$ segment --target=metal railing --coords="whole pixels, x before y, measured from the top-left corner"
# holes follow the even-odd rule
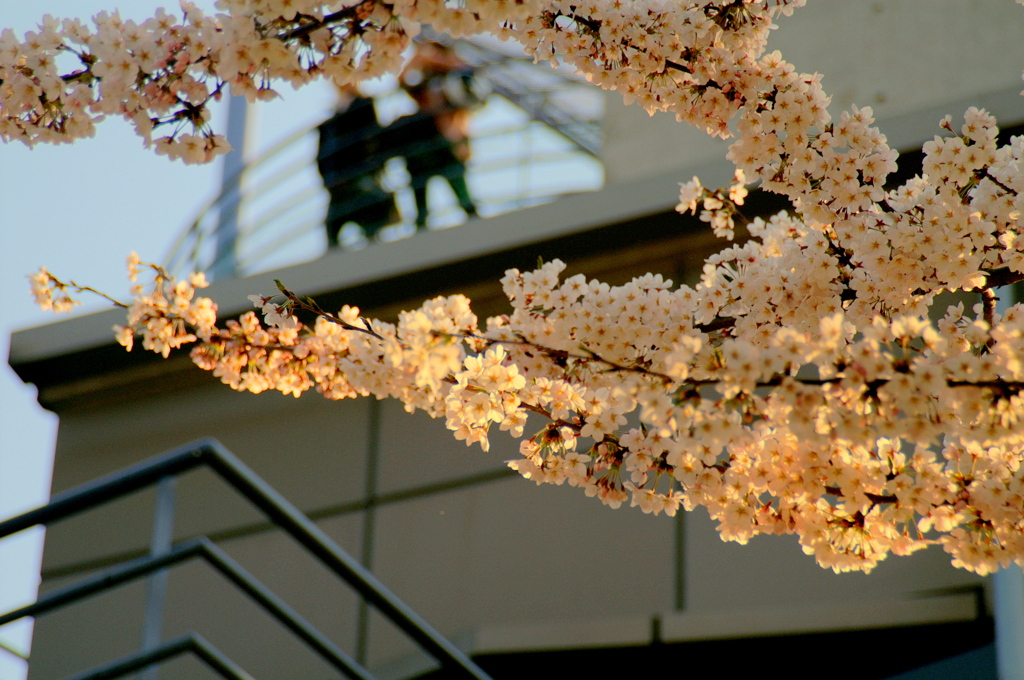
[[[592,86],[520,57],[512,57],[482,45],[457,40],[452,47],[475,71],[476,77],[487,82],[492,93],[483,109],[474,114],[468,139],[473,152],[466,165],[465,176],[480,216],[494,216],[551,201],[561,196],[596,190],[603,184],[603,168],[600,158],[602,105]],[[243,166],[224,185],[219,194],[202,206],[176,240],[164,261],[167,270],[179,275],[190,271],[225,272],[241,276],[316,258],[327,244],[323,226],[328,204],[327,193],[315,168],[316,126],[295,132]],[[220,212],[237,212],[237,240],[227,268],[225,249],[216,247]],[[401,214],[387,234],[390,239],[413,231],[410,216]],[[453,207],[447,214],[432,211],[434,223],[454,224],[461,220],[461,212]],[[412,189],[397,185],[394,193],[396,204]]]
[[[440,663],[443,668],[459,677],[489,680],[489,676],[396,596],[310,520],[216,440],[206,438],[54,496],[48,504],[0,523],[0,539],[36,525],[48,525],[152,486],[159,485],[154,535],[170,532],[165,500],[171,497],[169,483],[178,476],[198,468],[208,468],[264,514]],[[207,538],[196,538],[173,547],[168,543],[161,547],[156,539],[151,555],[126,562],[68,586],[44,594],[34,603],[0,615],[0,626],[30,616],[38,616],[140,578],[165,576],[170,567],[199,558],[215,569],[346,678],[372,680],[373,676],[357,661],[332,642]],[[182,654],[193,654],[221,676],[232,679],[253,677],[195,632],[166,642],[151,640],[139,651],[65,680],[95,680],[120,677],[147,669]],[[152,619],[152,608],[162,609],[161,599],[148,598],[147,626]]]

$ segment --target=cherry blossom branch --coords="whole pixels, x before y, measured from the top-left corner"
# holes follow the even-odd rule
[[[365,326],[361,327],[353,325],[345,321],[336,315],[325,311],[310,297],[301,298],[295,293],[284,286],[280,280],[275,279],[275,283],[281,293],[287,300],[289,304],[285,309],[301,309],[312,313],[340,326],[344,329],[366,334],[379,340],[385,340],[385,338],[373,330],[371,324],[365,318],[359,317]],[[264,306],[271,298],[264,298]]]
[[[621,364],[603,357],[584,347],[586,354],[579,354],[546,346],[524,338],[514,339],[492,338],[477,334],[433,331],[434,336],[482,341],[488,346],[501,345],[525,346],[556,359],[575,359],[583,361],[594,361],[609,366],[610,370],[639,374],[660,380],[667,386],[677,386],[681,389],[728,384],[728,380],[718,378],[700,379],[689,378],[681,379],[641,366]],[[846,375],[829,378],[813,378],[782,374],[777,374],[767,379],[754,381],[750,385],[755,389],[776,388],[781,386],[788,380],[802,385],[819,387],[847,383],[854,377]],[[966,387],[994,389],[1009,394],[1015,394],[1024,390],[1024,382],[1007,380],[965,380],[945,379],[946,385],[951,388]],[[866,394],[877,394],[878,390],[892,382],[892,378],[878,378],[858,382],[867,388]],[[895,372],[906,372],[897,365]],[[359,331],[363,329],[352,327],[349,329]],[[535,411],[543,415],[544,411]]]
[[[307,15],[300,15],[296,18],[306,19],[307,23],[274,36],[278,40],[284,42],[307,37],[314,31],[318,29],[332,26],[342,22],[358,18],[363,19],[367,18],[366,7],[374,4],[378,0],[361,0],[355,4],[325,16],[321,20]]]
[[[59,312],[69,311],[80,303],[72,298],[68,290],[78,294],[85,293],[90,293],[108,301],[117,307],[128,309],[127,305],[108,295],[91,287],[78,284],[72,280],[65,282],[52,275],[46,268],[41,268],[34,274],[29,276],[32,293],[38,305],[45,310],[53,310]]]
[[[997,186],[1006,193],[1013,196],[1017,196],[1019,195],[1018,191],[1014,190],[992,175],[989,168],[985,167],[976,172],[976,177],[979,179],[987,179]]]
[[[995,326],[996,311],[998,302],[998,297],[994,290],[990,287],[983,287],[980,292],[983,308],[983,317],[990,328]],[[994,340],[990,340],[988,344],[990,345]]]
[[[409,36],[421,19],[455,36],[492,29],[519,40],[534,58],[572,64],[588,79],[654,111],[667,111],[713,135],[734,138],[728,157],[738,169],[730,189],[706,190],[697,178],[680,186],[679,209],[696,211],[718,236],[730,239],[748,182],[789,198],[795,211],[744,222],[751,238],[708,258],[697,286],[677,286],[652,274],[615,288],[578,276],[559,279],[564,263],[550,262],[529,273],[510,270],[501,281],[513,311],[485,324],[512,339],[486,338],[465,297],[434,298],[390,323],[365,319],[351,306],[332,314],[280,284],[274,297],[252,296],[265,315],[266,326],[251,312],[217,326],[215,304],[194,294],[202,280],[174,281],[161,272],[131,305],[116,338],[129,349],[139,335],[145,348],[164,354],[192,342],[192,360],[235,389],[300,394],[312,388],[333,399],[370,395],[393,398],[444,420],[456,439],[486,447],[492,426],[522,438],[528,412],[550,420],[542,432],[522,441],[516,470],[539,483],[568,483],[614,507],[628,500],[650,513],[706,506],[724,539],[745,542],[758,533],[794,533],[824,567],[868,570],[891,553],[905,554],[940,540],[956,565],[986,574],[1013,559],[1024,564],[1024,502],[1019,494],[1024,447],[1019,431],[1024,418],[1024,304],[995,315],[993,288],[1022,279],[1024,252],[1018,198],[1024,189],[1020,144],[998,147],[995,119],[972,107],[958,132],[948,118],[940,125],[952,135],[925,143],[923,173],[893,190],[884,189],[897,161],[868,108],[852,108],[833,119],[818,75],[802,74],[764,46],[773,20],[803,2],[624,3],[588,8],[545,0],[464,4],[427,0],[399,6],[365,0],[338,13],[314,5],[297,15],[291,3],[260,2],[260,10],[208,17],[188,4],[182,24],[162,13],[136,30],[107,16],[95,29],[49,21],[24,43],[0,33],[0,73],[6,98],[0,133],[6,139],[65,141],[87,135],[101,115],[125,115],[149,144],[153,128],[168,124],[174,131],[155,142],[159,154],[204,163],[226,149],[207,125],[207,105],[226,85],[252,99],[270,97],[277,81],[301,85],[320,75],[346,86],[400,67]],[[955,305],[931,323],[935,292],[981,291],[974,317]],[[71,305],[69,295],[46,275],[33,282],[45,304]],[[55,72],[55,51],[70,46],[85,68],[64,78]],[[330,322],[302,327],[292,314],[300,309]],[[576,452],[577,440],[593,441],[586,454]]]
[[[998,288],[1024,281],[1024,272],[1020,272],[1014,271],[1007,267],[985,270],[987,287],[991,289]]]
[[[668,384],[674,382],[670,376],[642,367],[624,365],[605,358],[585,347],[580,347],[587,354],[579,354],[546,346],[524,338],[514,339],[505,339],[491,338],[477,334],[441,332],[435,331],[434,335],[441,337],[447,337],[483,341],[487,346],[498,345],[509,345],[528,346],[556,359],[575,359],[583,361],[594,361],[607,365],[611,371],[630,372],[657,378]]]

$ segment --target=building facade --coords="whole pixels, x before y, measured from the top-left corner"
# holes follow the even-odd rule
[[[507,468],[518,444],[495,436],[489,453],[457,443],[440,421],[404,412],[398,403],[235,393],[179,356],[167,360],[116,346],[109,330],[121,315],[109,311],[21,332],[13,337],[10,363],[22,378],[38,386],[40,403],[60,416],[53,489],[60,492],[200,437],[215,437],[307,515],[413,608],[497,677],[519,677],[542,664],[566,663],[595,677],[614,677],[630,669],[673,673],[707,657],[734,675],[763,670],[765,659],[794,664],[787,674],[886,679],[961,654],[982,677],[995,677],[987,581],[952,566],[937,548],[884,562],[871,574],[834,574],[818,568],[791,537],[759,537],[746,546],[722,542],[703,509],[672,518],[644,516],[637,508],[612,510],[570,488],[533,485]],[[603,190],[355,251],[333,250],[314,262],[215,284],[209,291],[226,317],[245,311],[247,294],[272,291],[275,277],[328,309],[354,303],[370,317],[388,318],[430,296],[461,292],[473,299],[478,317],[505,312],[498,279],[506,268],[530,269],[539,258],[569,261],[568,275],[580,272],[616,285],[650,271],[682,283],[695,281],[704,258],[720,246],[701,222],[674,214],[678,182],[698,174],[709,187],[730,179],[724,144],[683,129],[668,116],[650,117],[609,97],[606,105]],[[935,134],[940,117],[983,105],[1010,127],[1024,122],[1019,65],[1019,7],[1000,2],[941,2],[924,18],[918,2],[894,1],[871,3],[826,3],[802,9],[778,31],[779,49],[801,69],[821,69],[837,110],[850,104],[872,105],[891,146],[910,153]],[[174,539],[207,535],[380,678],[411,678],[434,672],[434,662],[214,477],[202,471],[180,478],[175,494]],[[170,572],[162,636],[196,630],[257,677],[336,678],[333,671],[204,564],[185,564]],[[37,619],[29,678],[41,680],[64,677],[139,649],[146,585],[140,581]],[[42,593],[149,552],[156,496],[149,491],[48,528],[42,572]],[[207,677],[195,658],[166,663],[161,677]],[[836,650],[883,650],[897,638],[898,649],[836,661]],[[753,195],[752,214],[782,209],[773,198]]]

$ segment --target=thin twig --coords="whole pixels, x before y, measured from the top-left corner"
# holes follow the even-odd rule
[[[990,173],[988,168],[979,169],[975,174],[975,176],[980,179],[987,179],[995,184],[1004,191],[1010,195],[1017,196],[1019,193],[996,178]]]
[[[110,296],[91,287],[80,285],[73,281],[63,282],[51,275],[49,280],[56,285],[59,289],[69,288],[73,289],[76,293],[88,292],[98,296],[110,302],[117,307],[128,309],[128,305]]]
[[[374,331],[370,323],[360,317],[364,324],[364,327],[355,326],[345,321],[339,317],[320,308],[312,298],[301,299],[297,294],[283,286],[281,281],[274,279],[280,291],[291,304],[292,308],[296,308],[311,312],[346,329],[369,335],[381,341],[386,341],[385,337]]]
[[[524,346],[528,346],[555,358],[568,359],[577,359],[585,361],[596,361],[610,367],[611,371],[634,372],[659,378],[669,383],[676,381],[670,376],[638,366],[628,366],[612,361],[601,356],[585,347],[581,347],[588,354],[579,354],[542,345],[538,343],[521,338],[516,340],[491,338],[474,334],[447,333],[434,331],[435,335],[484,341],[489,345],[500,344],[506,344]]]

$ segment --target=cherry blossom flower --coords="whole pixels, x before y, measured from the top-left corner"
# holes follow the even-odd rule
[[[528,272],[509,270],[501,280],[511,311],[480,323],[463,295],[434,298],[391,323],[363,318],[353,306],[331,313],[281,287],[275,296],[251,295],[267,326],[252,312],[219,325],[214,303],[196,295],[204,279],[174,280],[159,268],[129,257],[129,277],[152,271],[152,282],[135,287],[126,325],[114,327],[118,342],[167,355],[189,344],[193,361],[236,390],[299,395],[313,388],[329,399],[389,397],[444,421],[456,439],[488,448],[492,425],[524,440],[511,467],[535,482],[573,485],[613,508],[629,502],[650,514],[706,506],[724,539],[744,543],[759,534],[792,533],[823,568],[871,570],[882,559],[939,543],[956,566],[985,574],[1024,557],[1024,305],[997,312],[995,288],[1024,280],[1024,137],[999,147],[997,122],[985,111],[971,107],[958,127],[950,117],[937,123],[938,136],[924,146],[923,174],[887,191],[897,156],[865,107],[832,115],[819,75],[802,74],[766,46],[771,25],[804,4],[802,0],[688,3],[536,0],[514,3],[479,0],[468,6],[433,0],[386,4],[365,0],[343,7],[309,0],[221,1],[214,16],[183,2],[181,18],[162,11],[140,25],[101,13],[92,26],[49,18],[21,41],[9,31],[0,32],[0,137],[25,143],[66,142],[89,134],[104,115],[124,115],[157,153],[189,163],[208,162],[228,148],[209,126],[208,104],[229,91],[255,100],[276,96],[275,87],[326,77],[345,85],[397,70],[419,23],[454,36],[488,31],[518,40],[535,59],[570,64],[594,84],[731,141],[728,157],[737,168],[731,187],[708,190],[697,178],[680,185],[679,212],[697,212],[718,237],[732,241],[740,224],[750,237],[709,257],[693,287],[647,274],[619,287],[564,274],[566,265],[556,259]],[[41,270],[30,277],[32,292],[43,308],[65,310],[85,288]],[[751,183],[790,200],[791,211],[747,222],[739,211]],[[961,303],[930,319],[938,294],[956,290],[978,301],[969,312]],[[58,51],[80,62],[70,74],[57,71]],[[313,327],[296,322],[297,309],[318,316]],[[538,432],[526,431],[528,413],[546,421]]]

